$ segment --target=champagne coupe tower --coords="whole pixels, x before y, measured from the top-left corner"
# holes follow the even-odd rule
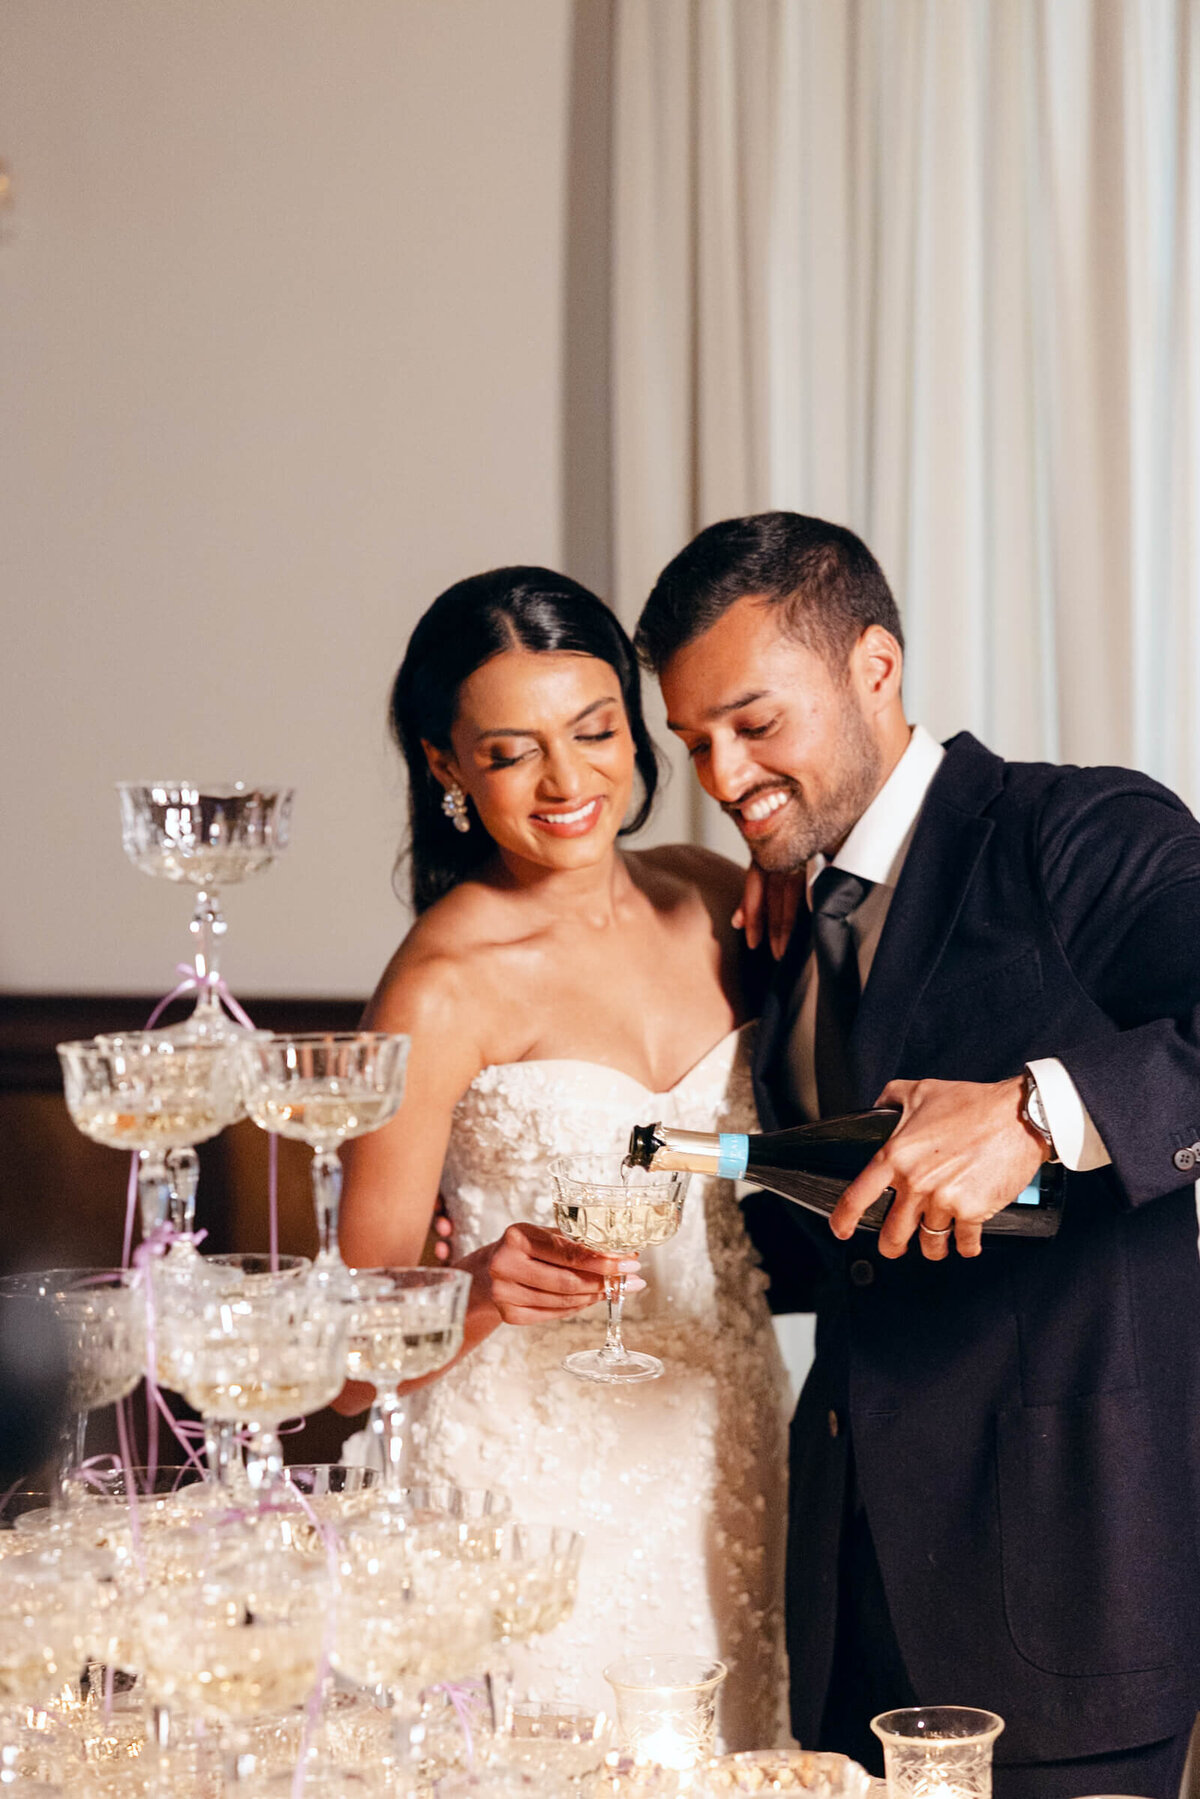
[[[197,1002],[190,1017],[169,1031],[178,1042],[227,1041],[241,1036],[241,1029],[224,1013],[219,1000],[219,945],[227,927],[220,908],[219,888],[246,879],[268,867],[289,841],[292,790],[280,787],[254,787],[243,783],[194,785],[180,782],[118,782],[124,848],[132,863],[144,873],[193,886],[197,890],[191,923]]]

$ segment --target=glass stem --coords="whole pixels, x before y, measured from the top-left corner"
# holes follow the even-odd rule
[[[195,1012],[204,1016],[221,1016],[221,1006],[215,989],[219,976],[219,941],[226,931],[226,922],[221,914],[218,893],[202,889],[197,892],[190,928],[195,940],[193,958],[198,994]]]
[[[251,1733],[243,1726],[222,1728],[222,1755],[224,1782],[226,1788],[236,1790],[239,1785],[261,1775],[258,1757],[253,1753]]]
[[[387,1491],[398,1491],[405,1485],[404,1472],[406,1441],[405,1434],[408,1415],[407,1402],[393,1389],[388,1392],[378,1392],[369,1418],[368,1427],[382,1472],[382,1486]]]
[[[205,1452],[210,1475],[220,1488],[229,1489],[242,1485],[245,1471],[235,1425],[231,1422],[205,1421]]]
[[[165,1161],[159,1152],[143,1149],[138,1154],[138,1192],[143,1238],[149,1237],[157,1228],[168,1221],[172,1191],[171,1180]]]
[[[390,1718],[392,1740],[400,1766],[410,1773],[418,1768],[424,1756],[425,1740],[427,1734],[423,1706],[419,1692],[410,1690],[406,1682],[382,1688]]]
[[[340,1263],[341,1259],[338,1247],[338,1220],[342,1181],[342,1167],[337,1150],[318,1150],[314,1154],[311,1173],[313,1196],[319,1239],[319,1259],[320,1264]]]
[[[626,1277],[622,1275],[614,1279],[605,1279],[606,1317],[606,1332],[604,1345],[599,1353],[605,1361],[618,1362],[628,1359],[621,1335],[621,1323],[626,1284]]]
[[[283,1484],[284,1476],[284,1462],[281,1442],[277,1432],[273,1428],[262,1426],[249,1426],[245,1466],[247,1479],[251,1488],[260,1491]]]
[[[513,1725],[513,1674],[510,1667],[491,1668],[485,1674],[485,1683],[493,1732],[498,1736],[510,1736]]]
[[[83,1464],[89,1412],[82,1411],[75,1414],[74,1419],[62,1434],[59,1460],[57,1497],[64,1505],[68,1500],[71,1490],[73,1472]]]
[[[177,1233],[191,1233],[194,1227],[196,1199],[199,1174],[199,1160],[195,1148],[187,1147],[173,1149],[167,1153],[166,1161],[170,1182],[170,1223]]]

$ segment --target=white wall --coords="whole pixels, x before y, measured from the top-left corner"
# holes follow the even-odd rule
[[[563,0],[8,0],[0,10],[0,155],[11,171],[15,200],[0,241],[0,579],[5,625],[0,674],[0,990],[163,991],[187,945],[188,894],[138,875],[121,855],[112,782],[123,777],[286,779],[297,787],[293,846],[270,874],[227,895],[226,973],[242,993],[365,994],[405,924],[388,879],[402,825],[401,780],[383,728],[387,688],[415,616],[450,579],[499,562],[562,560],[561,432],[571,6]]]

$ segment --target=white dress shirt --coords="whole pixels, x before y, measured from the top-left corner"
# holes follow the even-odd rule
[[[891,900],[902,871],[926,794],[946,752],[922,726],[917,725],[899,762],[832,860],[833,865],[874,884],[847,922],[855,938],[861,990],[866,986]],[[1057,1154],[1068,1169],[1082,1171],[1106,1165],[1111,1159],[1066,1068],[1056,1059],[1046,1057],[1029,1064],[1040,1094]],[[814,1055],[818,975],[814,956],[810,953],[795,989],[788,1053],[794,1091],[806,1117],[819,1117]],[[811,909],[813,886],[827,859],[819,853],[806,864],[806,894]]]

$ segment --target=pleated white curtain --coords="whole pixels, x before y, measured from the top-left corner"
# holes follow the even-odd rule
[[[941,736],[965,725],[1008,756],[1134,764],[1200,800],[1200,0],[617,0],[614,139],[614,527],[617,603],[632,620],[661,565],[700,527],[720,517],[778,506],[849,523],[878,553],[907,622],[909,711]],[[722,842],[721,826],[676,779],[663,826]]]

